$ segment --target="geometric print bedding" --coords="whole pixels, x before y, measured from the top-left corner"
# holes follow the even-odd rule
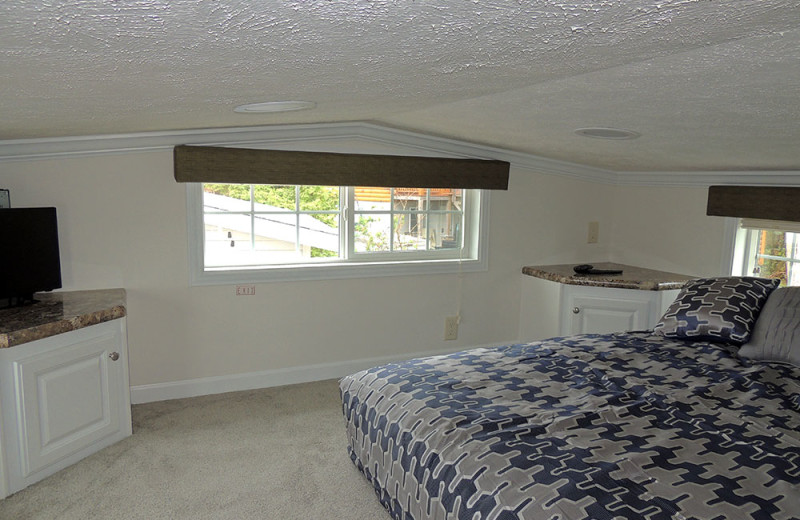
[[[570,336],[522,345],[479,349],[385,365],[347,376],[340,383],[351,460],[373,485],[382,504],[396,520],[504,520],[667,519],[706,520],[739,519],[774,520],[800,518],[800,368],[784,364],[754,363],[737,358],[733,347],[712,343],[688,343],[646,333]]]

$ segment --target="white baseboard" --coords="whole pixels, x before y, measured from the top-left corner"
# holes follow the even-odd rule
[[[135,386],[131,386],[131,403],[136,404],[222,393],[255,389],[340,378],[358,371],[388,363],[396,362],[421,357],[452,353],[458,351],[476,348],[501,346],[507,343],[455,348],[437,351],[421,352],[402,355],[360,359],[356,360],[311,365],[222,376],[217,376],[170,382]]]

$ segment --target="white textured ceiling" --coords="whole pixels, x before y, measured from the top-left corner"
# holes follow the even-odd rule
[[[800,170],[800,2],[767,0],[610,0],[600,1],[338,0],[285,1],[265,0],[4,0],[0,5],[0,139],[11,139],[311,122],[366,121],[516,150],[551,158],[619,171],[707,170]],[[291,113],[257,115],[233,113],[233,107],[244,103],[296,99],[316,101],[316,109]],[[643,136],[633,141],[596,140],[575,135],[573,130],[591,125],[637,130]]]

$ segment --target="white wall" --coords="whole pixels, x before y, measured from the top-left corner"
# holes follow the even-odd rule
[[[611,234],[614,187],[560,178],[512,168],[509,191],[492,193],[489,271],[464,274],[462,320],[457,341],[443,341],[444,317],[455,313],[458,282],[456,274],[259,284],[255,296],[235,296],[232,286],[188,287],[185,188],[173,181],[171,152],[163,151],[50,160],[34,160],[0,163],[0,187],[10,189],[14,207],[54,205],[59,211],[64,290],[121,287],[128,290],[128,324],[131,384],[135,387],[202,378],[251,373],[269,371],[374,358],[414,356],[418,354],[514,341],[518,330],[520,268],[524,265],[607,259]],[[586,225],[594,219],[601,223],[600,244],[586,245]]]
[[[613,203],[613,218],[610,259],[615,262],[696,276],[716,276],[729,273],[721,273],[725,219],[706,215],[706,209],[708,188],[701,187],[622,186],[615,188]]]
[[[325,375],[371,361],[515,341],[517,336],[522,265],[611,261],[700,276],[720,274],[724,219],[705,216],[706,189],[605,185],[540,174],[512,167],[509,191],[492,193],[489,271],[464,274],[462,318],[457,342],[443,341],[444,317],[456,312],[458,276],[436,275],[259,284],[255,296],[235,296],[232,286],[188,287],[185,188],[173,180],[170,151],[0,163],[0,187],[10,189],[14,207],[54,205],[59,211],[64,290],[119,287],[127,288],[131,383],[135,387],[262,372],[257,384],[270,384],[275,373],[306,367],[335,367]],[[587,226],[591,220],[600,222],[600,242],[586,244]],[[287,381],[274,377],[275,384]]]

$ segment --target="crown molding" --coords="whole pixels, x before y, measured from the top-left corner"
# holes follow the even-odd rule
[[[0,162],[52,159],[170,150],[177,145],[258,146],[291,142],[314,141],[335,141],[345,139],[356,139],[404,147],[422,154],[484,159],[496,159],[510,162],[514,168],[545,174],[610,185],[681,186],[705,186],[723,184],[754,185],[800,185],[800,170],[774,171],[755,171],[619,172],[540,157],[535,155],[442,137],[427,135],[365,122],[328,123],[185,130],[85,136],[8,140],[0,140]]]
[[[619,172],[615,173],[617,185],[627,185],[677,187],[707,187],[712,185],[769,186],[800,186],[800,170],[738,170],[736,171],[670,171],[648,172]]]
[[[130,153],[171,149],[176,145],[259,146],[289,142],[352,139],[358,139],[391,145],[400,145],[424,154],[445,155],[469,158],[506,160],[517,167],[536,171],[540,173],[570,177],[597,182],[614,183],[613,172],[462,141],[401,130],[364,122],[314,124],[286,125],[152,132],[71,137],[10,140],[0,141],[0,162],[64,158],[99,155]]]
[[[427,135],[409,131],[381,126],[367,123],[363,123],[361,128],[364,132],[360,137],[388,144],[400,144],[427,151],[440,153],[445,152],[452,153],[462,157],[492,159],[507,161],[517,168],[525,169],[548,175],[552,175],[608,184],[614,184],[616,173],[611,171],[568,162],[549,159],[530,154],[447,138]]]

